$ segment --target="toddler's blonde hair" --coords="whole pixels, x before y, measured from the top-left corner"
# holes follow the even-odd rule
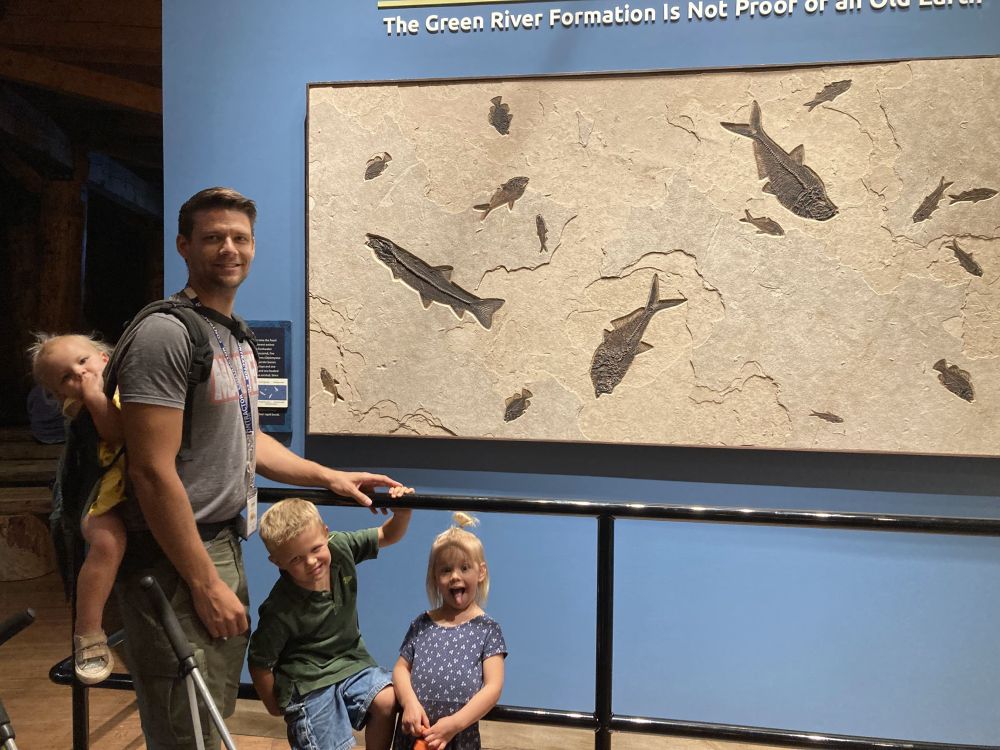
[[[455,548],[468,557],[473,564],[480,565],[485,564],[484,548],[480,539],[465,528],[478,525],[478,520],[472,516],[463,512],[454,512],[453,517],[454,524],[436,537],[432,545],[428,561],[426,581],[426,591],[432,607],[436,608],[444,604],[437,586],[436,568],[442,554],[448,549]],[[488,565],[485,577],[478,587],[476,597],[476,604],[484,606],[488,597],[490,583]]]
[[[264,513],[260,519],[259,529],[261,538],[269,553],[273,554],[277,547],[313,525],[325,526],[322,518],[316,506],[310,501],[300,498],[288,498],[275,504]]]
[[[27,349],[27,355],[30,362],[34,380],[48,390],[54,390],[45,373],[46,354],[52,346],[60,341],[68,339],[76,339],[87,344],[99,353],[104,354],[110,357],[114,348],[102,340],[96,333],[86,334],[56,334],[48,332],[33,332],[35,340]]]

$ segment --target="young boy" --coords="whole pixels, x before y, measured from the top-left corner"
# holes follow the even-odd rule
[[[412,511],[400,508],[381,526],[352,532],[329,532],[313,503],[300,499],[287,499],[272,506],[260,519],[260,534],[272,560],[282,573],[259,610],[259,625],[250,640],[248,658],[251,677],[260,697],[271,715],[284,715],[289,742],[293,750],[344,750],[354,745],[352,729],[365,728],[366,750],[389,750],[397,706],[389,672],[379,667],[365,648],[358,625],[356,563],[376,557],[379,549],[401,540],[407,529]],[[394,498],[414,490],[397,486],[389,491]]]

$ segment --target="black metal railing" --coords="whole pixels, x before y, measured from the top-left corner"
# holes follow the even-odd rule
[[[619,518],[650,520],[787,526],[819,528],[983,536],[1000,536],[1000,519],[888,514],[742,508],[473,496],[411,495],[396,501],[380,495],[378,504],[387,507],[410,507],[433,510],[594,517],[597,521],[597,592],[594,711],[573,711],[499,705],[488,714],[486,719],[595,731],[595,750],[611,750],[611,732],[633,732],[692,738],[735,741],[803,748],[830,748],[842,750],[1000,750],[1000,746],[953,744],[855,736],[806,731],[686,721],[661,718],[615,715],[612,708],[614,580],[614,522]],[[73,685],[74,750],[87,750],[89,721],[85,687],[74,681],[71,655],[49,670],[52,682]],[[280,488],[260,488],[259,501],[269,503],[288,497],[303,497],[319,505],[355,505],[326,491]],[[132,690],[131,677],[117,673],[97,687],[104,689]],[[253,686],[245,682],[239,688],[239,698],[257,699]]]

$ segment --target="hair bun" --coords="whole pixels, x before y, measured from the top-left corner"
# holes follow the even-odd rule
[[[479,523],[478,519],[467,513],[459,511],[453,513],[453,523],[460,528],[473,527],[477,526]]]

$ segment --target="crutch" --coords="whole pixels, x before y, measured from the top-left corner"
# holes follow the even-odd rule
[[[182,630],[174,612],[157,581],[151,576],[146,576],[140,580],[140,586],[145,592],[164,629],[166,635],[179,661],[180,675],[185,680],[189,701],[194,735],[198,750],[204,750],[204,741],[202,736],[200,716],[197,697],[199,695],[220,735],[227,750],[236,750],[231,736],[210,694],[194,658],[193,650]]]
[[[35,620],[35,612],[30,608],[15,615],[0,623],[0,646],[30,624]],[[17,750],[15,739],[15,732],[2,701],[0,701],[0,750]]]

